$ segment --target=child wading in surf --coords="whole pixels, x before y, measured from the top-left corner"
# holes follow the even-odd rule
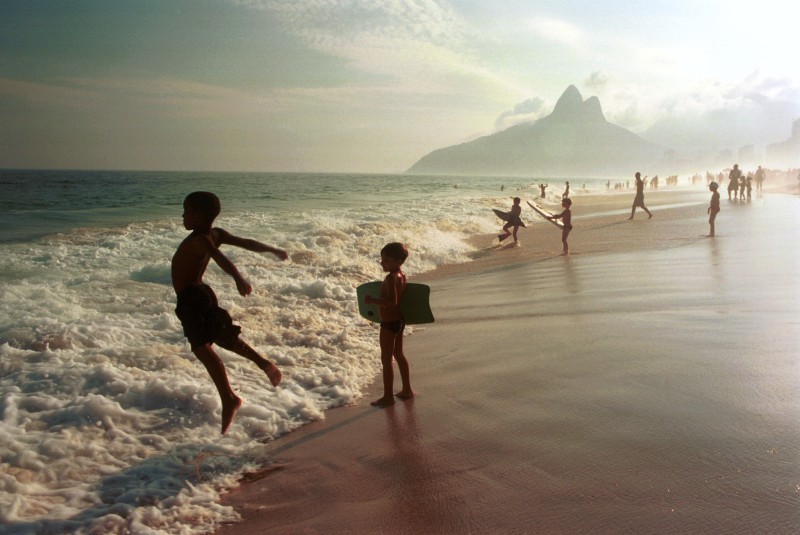
[[[401,377],[402,389],[395,395],[400,399],[410,399],[415,395],[411,387],[409,365],[403,350],[403,334],[405,323],[400,307],[400,301],[406,288],[406,277],[401,267],[409,255],[403,243],[394,242],[386,245],[381,251],[381,265],[384,271],[388,273],[381,285],[380,296],[376,298],[367,294],[364,299],[365,304],[375,304],[379,306],[380,324],[379,341],[380,345],[383,381],[383,396],[370,404],[374,406],[386,407],[394,403],[393,386],[394,377],[392,359],[396,360]]]
[[[520,204],[521,200],[519,197],[515,197],[513,201],[513,205],[509,213],[505,224],[503,227],[504,234],[497,235],[500,243],[513,234],[509,229],[513,227],[513,233],[514,243],[518,245],[517,233],[520,226],[525,227],[525,225],[520,218],[521,212],[521,208]]]
[[[252,292],[252,286],[242,276],[236,267],[219,249],[224,243],[256,252],[270,252],[283,261],[288,257],[286,252],[254,240],[237,237],[220,228],[212,228],[213,221],[220,212],[220,202],[215,194],[207,192],[195,192],[188,195],[184,201],[183,224],[192,233],[182,241],[172,259],[171,272],[172,283],[177,296],[176,314],[180,320],[195,356],[203,363],[217,388],[222,404],[222,435],[226,432],[243,401],[232,391],[223,362],[213,349],[212,344],[216,344],[254,362],[267,376],[273,386],[280,384],[282,375],[278,368],[239,338],[241,328],[233,324],[229,313],[218,306],[217,298],[212,289],[203,282],[203,276],[210,260],[214,260],[219,267],[234,279],[239,293],[244,297]]]

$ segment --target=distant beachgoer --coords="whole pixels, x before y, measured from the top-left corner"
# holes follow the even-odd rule
[[[607,180],[607,185],[606,183],[607,189],[608,192],[610,190],[610,186],[611,184],[610,180]]]
[[[719,185],[715,182],[712,181],[709,185],[709,189],[712,193],[710,204],[708,209],[710,230],[708,237],[715,237],[715,220],[717,215],[720,211],[720,195],[718,191]]]
[[[762,192],[763,184],[765,177],[765,173],[764,169],[759,165],[755,174],[756,186],[756,190],[760,193]]]
[[[520,204],[521,200],[519,197],[515,197],[513,201],[513,205],[509,213],[508,218],[503,228],[504,233],[497,236],[500,242],[512,235],[512,233],[509,229],[513,227],[513,237],[515,245],[519,245],[517,236],[518,228],[521,226],[525,226],[521,219],[521,206]]]
[[[739,180],[739,189],[740,187],[739,198],[741,200],[745,200],[745,194],[747,183],[747,178],[744,174]]]
[[[752,196],[752,182],[753,178],[749,173],[745,180],[746,192],[748,201],[749,200],[751,200]]]
[[[506,186],[502,185],[501,186],[500,190],[503,191],[504,191],[505,187]]]
[[[399,304],[405,290],[407,282],[402,266],[408,256],[408,251],[402,243],[394,242],[386,245],[381,251],[381,267],[388,273],[381,285],[379,297],[365,296],[364,300],[365,304],[375,304],[379,306],[380,326],[379,340],[381,355],[383,382],[383,396],[370,404],[379,407],[388,407],[394,403],[394,397],[405,400],[413,397],[414,393],[411,387],[409,365],[403,349],[403,334],[405,323]],[[393,359],[396,360],[401,377],[402,387],[401,391],[393,395]]]
[[[570,185],[568,181],[567,180],[565,189],[562,195],[562,200],[563,198],[567,198],[569,197],[570,189]]]
[[[644,203],[644,182],[641,177],[640,172],[635,172],[635,180],[636,194],[632,206],[631,210],[631,214],[628,220],[632,220],[634,217],[635,211],[637,207],[641,207],[648,215],[650,219],[653,217],[652,213],[648,210]]]
[[[728,199],[731,200],[731,193],[733,193],[734,199],[737,199],[739,180],[741,177],[741,172],[738,167],[738,164],[734,164],[733,168],[730,172],[728,177],[729,179],[729,183],[727,188],[728,194]]]
[[[222,403],[222,418],[221,433],[225,434],[242,402],[230,386],[224,364],[211,346],[216,344],[254,362],[267,376],[273,386],[279,385],[282,375],[278,368],[239,338],[241,328],[233,324],[229,313],[218,306],[217,298],[210,286],[203,283],[203,276],[210,260],[214,260],[221,269],[233,278],[240,296],[248,296],[252,291],[252,286],[245,280],[236,267],[219,249],[220,245],[226,244],[257,252],[270,252],[283,261],[288,257],[286,252],[254,240],[237,237],[220,228],[212,228],[212,224],[220,211],[220,202],[215,194],[208,192],[193,192],[186,197],[183,204],[183,227],[193,232],[182,241],[172,259],[171,270],[172,283],[177,296],[176,312],[194,354],[205,366],[217,389]]]
[[[546,197],[545,189],[548,187],[550,186],[547,184],[539,184],[538,186],[540,189],[541,195],[539,196],[543,199],[547,198]]]
[[[562,255],[569,255],[569,248],[567,240],[570,232],[572,230],[571,219],[571,207],[572,201],[568,198],[563,198],[561,205],[564,209],[560,214],[554,215],[548,218],[552,220],[558,219],[562,219],[563,224],[562,237],[563,250]]]

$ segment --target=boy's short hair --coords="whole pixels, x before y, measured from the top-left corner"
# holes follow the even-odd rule
[[[521,201],[520,197],[515,197],[513,200],[513,201],[515,204],[519,204]]]
[[[563,202],[566,203],[567,207],[571,206],[572,202],[572,201],[569,197],[563,199]]]
[[[401,243],[397,242],[393,242],[384,246],[382,250],[381,249],[381,254],[400,261],[402,264],[407,258],[409,253],[406,247]]]
[[[184,201],[184,205],[187,206],[201,214],[207,218],[210,223],[219,215],[221,208],[219,199],[216,195],[210,192],[197,191],[189,194]]]

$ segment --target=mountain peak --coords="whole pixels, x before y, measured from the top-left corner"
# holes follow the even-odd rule
[[[570,85],[559,98],[551,115],[556,120],[564,120],[572,122],[577,121],[606,121],[602,111],[599,99],[595,95],[584,101],[579,91],[574,85]]]
[[[604,117],[598,97],[594,96],[584,100],[577,88],[571,84],[559,98],[552,113],[532,123],[519,124],[502,131],[465,143],[436,150],[424,156],[408,170],[412,173],[433,174],[493,174],[559,176],[599,176],[622,173],[658,159],[661,149],[623,128],[608,122]]]
[[[558,100],[553,111],[553,115],[558,115],[562,114],[569,115],[574,115],[579,112],[583,102],[582,96],[578,89],[573,85],[570,84]]]

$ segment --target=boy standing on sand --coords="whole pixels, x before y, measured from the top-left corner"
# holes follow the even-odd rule
[[[233,278],[240,294],[247,297],[252,291],[252,286],[244,279],[235,266],[218,248],[224,244],[232,245],[256,252],[270,252],[283,261],[288,257],[286,252],[256,241],[235,236],[220,228],[212,228],[212,223],[220,212],[220,202],[215,194],[207,192],[193,192],[184,199],[183,225],[193,232],[182,241],[172,259],[171,272],[172,283],[177,296],[176,314],[180,320],[195,356],[204,364],[218,391],[222,405],[222,420],[221,433],[225,434],[242,402],[232,389],[228,381],[224,364],[211,346],[215,343],[252,361],[265,373],[274,387],[281,382],[281,373],[275,365],[265,359],[238,337],[242,328],[233,324],[229,313],[218,306],[217,298],[212,289],[201,280],[211,258],[219,267]]]
[[[406,277],[401,267],[408,256],[408,251],[402,243],[394,242],[386,245],[381,251],[381,266],[388,274],[382,283],[379,297],[365,296],[364,300],[366,304],[375,304],[379,306],[380,324],[379,340],[381,355],[384,395],[370,404],[379,407],[388,407],[394,403],[393,388],[393,368],[392,359],[396,359],[401,377],[402,389],[395,396],[404,400],[412,398],[414,394],[411,388],[409,365],[403,350],[403,334],[405,323],[399,304],[406,288]]]
[[[709,213],[709,218],[710,232],[708,237],[715,237],[715,219],[720,210],[720,195],[718,192],[718,184],[712,181],[709,185],[709,189],[712,193],[711,201],[707,213]]]
[[[572,229],[571,220],[571,207],[572,201],[568,198],[563,198],[561,205],[564,209],[560,214],[554,215],[547,218],[551,220],[562,219],[563,224],[562,237],[563,250],[562,255],[569,255],[569,248],[567,240],[569,234]]]
[[[641,177],[640,172],[635,172],[635,181],[636,193],[631,210],[631,214],[628,220],[632,220],[636,209],[636,207],[640,207],[648,214],[649,218],[653,217],[649,210],[647,208],[644,203],[644,183]]]
[[[509,213],[507,221],[503,228],[504,233],[497,236],[500,242],[512,235],[512,232],[508,230],[513,227],[513,236],[515,245],[519,244],[517,237],[517,231],[520,226],[525,226],[520,217],[522,208],[520,204],[521,200],[519,197],[515,197],[513,201],[513,205]]]

